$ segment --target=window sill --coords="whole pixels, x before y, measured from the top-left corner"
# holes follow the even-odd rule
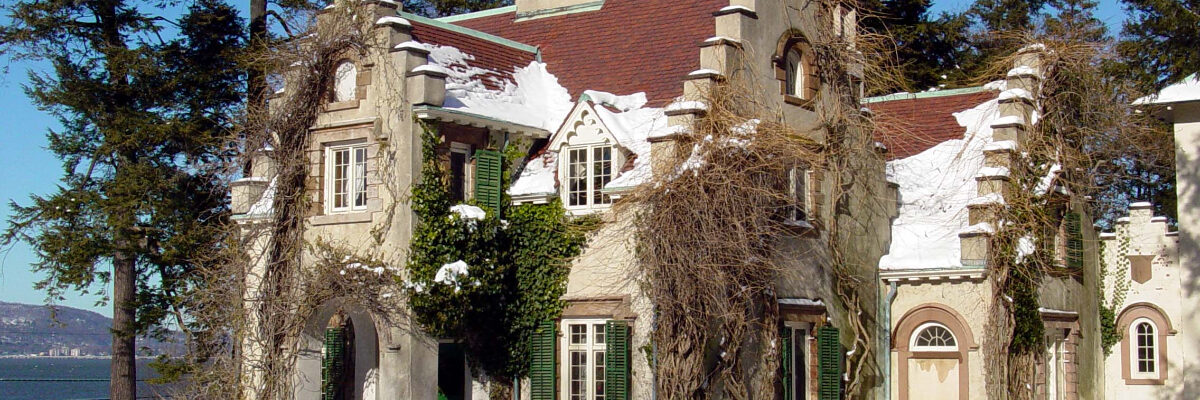
[[[1166,379],[1160,378],[1125,378],[1124,381],[1126,385],[1134,386],[1135,385],[1144,386],[1148,385],[1153,386],[1158,386],[1165,385]]]
[[[807,109],[812,110],[814,101],[811,97],[807,99],[792,95],[788,94],[784,94],[784,99],[785,103],[801,107]]]
[[[784,227],[788,232],[801,237],[817,237],[819,229],[811,220],[796,220],[788,219],[783,222]]]
[[[331,214],[321,215],[311,217],[310,221],[313,226],[347,224],[362,223],[371,222],[373,214],[365,210],[357,210],[355,211],[340,212]]]
[[[360,99],[351,100],[339,102],[333,102],[326,104],[325,109],[326,112],[337,111],[358,108],[360,104]]]

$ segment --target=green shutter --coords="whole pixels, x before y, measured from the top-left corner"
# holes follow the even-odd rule
[[[338,385],[342,379],[342,375],[344,368],[343,362],[345,354],[345,333],[343,328],[328,328],[325,332],[324,342],[325,352],[322,367],[322,400],[334,400],[337,396]]]
[[[819,400],[841,399],[842,361],[843,357],[839,340],[839,333],[837,328],[827,326],[820,329],[818,333],[819,395]]]
[[[780,355],[781,375],[783,400],[792,400],[796,398],[794,393],[793,374],[794,374],[792,361],[793,357],[793,333],[791,328],[784,326],[780,331],[780,342],[781,348]]]
[[[1079,213],[1073,212],[1068,212],[1065,217],[1066,233],[1066,251],[1065,260],[1068,267],[1073,268],[1082,269],[1084,253],[1081,226],[1081,217]]]
[[[541,323],[538,330],[531,338],[530,355],[530,370],[529,374],[531,387],[531,400],[556,400],[556,379],[555,346],[557,338],[555,324],[552,320]]]
[[[631,363],[630,358],[630,329],[627,321],[607,321],[605,325],[605,342],[606,346],[605,361],[605,400],[629,400],[629,380]]]
[[[490,207],[495,214],[499,215],[502,198],[502,156],[500,152],[487,150],[477,150],[475,154],[475,174],[474,178],[475,198],[477,203],[482,206]]]

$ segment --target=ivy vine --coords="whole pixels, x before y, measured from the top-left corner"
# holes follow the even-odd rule
[[[500,211],[485,207],[486,217],[479,219],[464,218],[453,212],[447,184],[448,173],[438,160],[437,149],[440,138],[435,129],[425,127],[423,135],[423,162],[420,181],[412,190],[412,207],[420,222],[414,234],[406,267],[407,277],[404,282],[412,314],[416,322],[432,337],[455,339],[464,344],[469,365],[493,378],[510,378],[522,376],[528,371],[528,340],[540,321],[558,318],[565,304],[561,299],[566,287],[569,261],[582,252],[587,231],[594,225],[594,220],[569,218],[560,201],[537,205],[512,205],[506,191],[511,182],[511,163],[506,161],[502,169],[503,198]],[[466,273],[436,280],[439,268],[460,261],[466,264]],[[523,160],[522,154],[514,145],[505,149],[505,160]]]

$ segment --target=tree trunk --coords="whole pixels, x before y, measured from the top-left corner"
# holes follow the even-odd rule
[[[135,341],[134,327],[135,311],[134,307],[135,287],[135,262],[127,247],[128,243],[123,240],[118,240],[119,249],[113,255],[113,305],[112,350],[110,384],[110,400],[132,400],[136,398]]]

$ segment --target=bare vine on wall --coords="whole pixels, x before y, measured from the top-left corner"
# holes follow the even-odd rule
[[[873,240],[878,229],[886,229],[887,207],[894,207],[884,192],[883,159],[872,137],[873,123],[858,103],[861,79],[889,79],[877,59],[882,38],[860,35],[855,47],[831,32],[823,30],[807,40],[814,53],[822,90],[812,105],[814,122],[802,127],[783,123],[782,111],[766,104],[761,94],[777,90],[756,87],[744,68],[733,72],[727,80],[712,83],[701,99],[686,99],[704,102],[707,108],[676,141],[673,154],[659,160],[655,177],[626,197],[617,212],[633,212],[639,270],[658,317],[652,339],[655,344],[657,393],[664,398],[772,398],[779,378],[779,312],[777,286],[785,269],[796,264],[780,258],[784,242],[803,243],[799,256],[815,269],[804,274],[829,274],[835,298],[828,304],[843,316],[831,322],[842,328],[847,353],[845,391],[848,398],[862,398],[878,381],[875,345],[878,330],[874,316],[877,287],[873,281],[881,244]],[[810,222],[789,221],[790,210],[801,205],[789,186],[788,176],[797,168],[811,170],[819,179],[821,206]],[[742,60],[753,60],[755,49],[742,49]],[[820,12],[818,20],[832,17]]]

